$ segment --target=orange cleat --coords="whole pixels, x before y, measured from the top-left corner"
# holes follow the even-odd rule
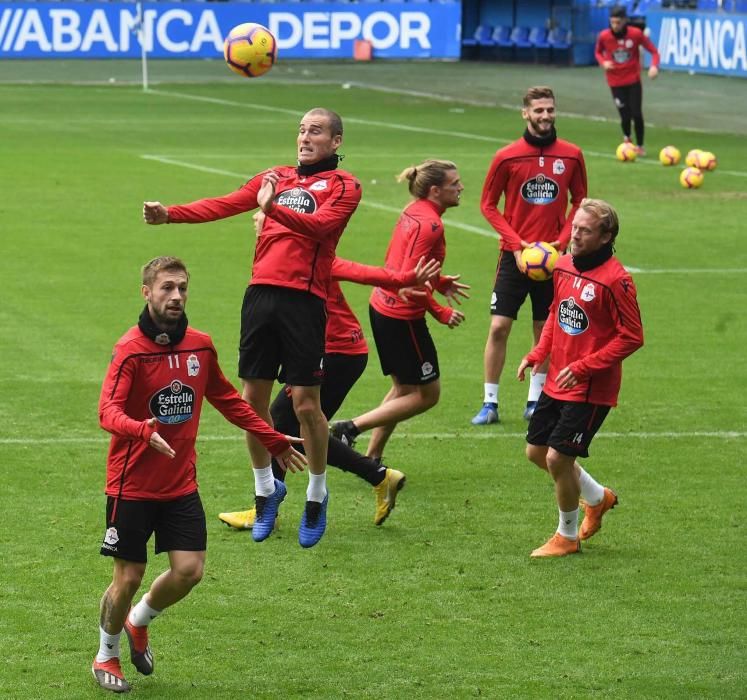
[[[550,557],[559,557],[571,554],[580,553],[580,539],[571,540],[556,532],[543,546],[533,551],[530,556],[533,558]]]
[[[602,516],[617,505],[618,499],[615,493],[610,489],[605,487],[603,499],[598,505],[592,506],[584,503],[584,518],[580,527],[579,536],[581,540],[587,540],[599,531],[602,525]]]
[[[134,626],[129,622],[129,612],[124,624],[124,630],[129,642],[132,663],[141,674],[146,675],[153,673],[154,667],[153,653],[149,644],[147,626]]]

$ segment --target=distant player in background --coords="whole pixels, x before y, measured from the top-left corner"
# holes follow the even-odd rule
[[[644,119],[642,111],[642,86],[640,78],[641,65],[640,60],[640,47],[643,46],[652,56],[652,64],[648,70],[649,79],[655,79],[659,71],[660,56],[657,49],[640,28],[629,26],[626,9],[621,6],[615,6],[610,10],[609,29],[602,30],[597,39],[595,49],[596,60],[605,72],[605,76],[620,116],[622,130],[625,142],[631,142],[631,119],[635,129],[637,155],[645,155],[644,142]]]
[[[210,335],[189,327],[185,313],[189,276],[183,261],[172,257],[158,257],[147,264],[142,270],[142,293],[147,303],[137,323],[117,342],[101,393],[99,407],[100,425],[112,434],[107,463],[106,488],[106,530],[100,553],[113,558],[114,577],[101,602],[100,647],[91,669],[100,687],[120,694],[130,689],[121,669],[119,644],[123,627],[128,638],[132,663],[144,675],[152,674],[154,666],[147,625],[164,610],[184,598],[203,576],[207,538],[205,516],[198,491],[195,445],[203,400],[207,400],[231,422],[251,433],[289,470],[302,469],[307,460],[292,448],[288,438],[269,427],[240,396],[221,371]],[[145,574],[148,542],[155,532],[155,553],[168,552],[170,568],[159,576],[137,605],[130,607]]]
[[[304,547],[314,546],[325,533],[328,498],[325,472],[327,460],[328,425],[320,404],[320,385],[323,379],[326,317],[325,303],[336,246],[361,197],[360,183],[350,174],[337,168],[343,135],[342,119],[335,112],[317,107],[303,115],[297,133],[297,166],[279,166],[256,175],[237,191],[222,197],[201,200],[185,205],[165,207],[159,202],[144,202],[143,214],[146,224],[209,222],[261,208],[267,219],[256,243],[251,279],[242,304],[239,367],[244,397],[262,417],[271,422],[270,407],[274,382],[281,373],[291,387],[294,409],[299,420],[309,464],[309,479],[306,503],[299,529],[299,543]],[[273,477],[270,454],[255,438],[247,436],[254,471],[257,518],[251,534],[256,542],[263,541],[271,534],[279,505],[286,496],[286,486]]]
[[[571,220],[580,202],[587,194],[587,175],[581,148],[558,138],[555,130],[556,108],[553,91],[548,86],[530,87],[523,99],[522,117],[526,123],[526,130],[521,138],[498,151],[494,157],[484,183],[481,200],[482,213],[500,237],[500,252],[490,306],[491,322],[484,352],[484,394],[482,407],[472,419],[472,425],[484,425],[499,422],[499,384],[506,357],[508,338],[519,310],[529,295],[532,303],[534,344],[538,341],[552,300],[552,280],[532,281],[524,272],[521,255],[523,249],[538,241],[544,241],[562,251],[569,241]],[[546,375],[546,368],[539,368],[530,383],[524,418],[529,419],[539,397]],[[504,200],[502,213],[497,207],[502,196]]]
[[[368,349],[361,325],[344,297],[339,281],[352,281],[360,284],[379,285],[396,291],[404,287],[419,287],[440,273],[440,264],[435,260],[420,259],[412,270],[399,271],[370,266],[335,257],[327,298],[326,344],[324,361],[325,373],[321,388],[321,407],[328,420],[333,417],[367,365]],[[405,474],[359,453],[330,434],[328,448],[328,464],[357,475],[373,487],[375,498],[374,525],[381,526],[395,507],[398,493],[406,483]],[[285,385],[277,395],[270,408],[275,428],[287,435],[299,435],[299,422],[293,410],[290,385]],[[235,529],[252,529],[256,515],[255,509],[221,513],[218,518]],[[273,458],[273,472],[276,479],[284,481],[285,473],[278,461]],[[259,212],[253,216],[259,236],[265,216]]]
[[[555,293],[550,315],[538,344],[520,363],[517,374],[522,382],[527,367],[537,367],[550,356],[548,379],[528,427],[526,452],[528,459],[552,475],[559,512],[559,528],[546,544],[532,552],[531,557],[555,557],[580,552],[580,540],[587,540],[601,528],[603,515],[618,503],[616,494],[593,479],[575,459],[588,456],[588,448],[611,408],[616,405],[622,377],[621,362],[643,345],[643,332],[633,279],[613,253],[619,226],[617,212],[603,200],[584,199],[574,217],[569,255],[563,256],[556,265],[553,278]],[[579,531],[578,524],[579,497],[584,500],[585,516]]]
[[[391,377],[392,387],[378,407],[352,420],[332,424],[332,434],[351,446],[361,432],[374,428],[366,455],[381,461],[388,440],[399,422],[424,412],[436,405],[440,397],[440,374],[437,351],[424,317],[427,310],[442,323],[452,328],[462,323],[465,315],[458,310],[442,306],[435,301],[429,288],[422,297],[404,299],[387,289],[378,286],[371,295],[370,310],[371,324],[383,373]],[[458,206],[463,186],[456,166],[453,162],[442,160],[427,160],[419,165],[408,168],[399,175],[400,181],[406,180],[414,200],[403,211],[394,230],[386,256],[385,266],[391,271],[407,271],[421,258],[434,258],[443,264],[446,248],[442,216],[446,209]],[[467,297],[467,286],[457,281],[459,276],[440,276],[432,282],[433,287],[453,301],[459,302],[458,296]]]

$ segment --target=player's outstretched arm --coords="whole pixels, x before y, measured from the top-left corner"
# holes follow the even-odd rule
[[[169,217],[167,208],[157,201],[148,201],[143,203],[143,219],[146,224],[155,225],[165,224],[169,222]]]

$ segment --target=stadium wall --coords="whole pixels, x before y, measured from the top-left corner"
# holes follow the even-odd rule
[[[747,77],[747,15],[704,12],[663,11],[647,12],[647,25],[651,31],[651,40],[656,44],[661,56],[661,67],[669,70]]]
[[[234,25],[246,22],[256,22],[267,26],[277,38],[281,58],[352,58],[355,39],[371,41],[374,58],[398,58],[459,59],[461,44],[461,0],[448,0],[430,3],[389,2],[375,3],[266,3],[144,2],[141,19],[133,2],[92,2],[0,2],[0,58],[139,58],[141,51],[137,30],[142,25],[147,52],[154,58],[214,58],[222,55],[223,39]]]

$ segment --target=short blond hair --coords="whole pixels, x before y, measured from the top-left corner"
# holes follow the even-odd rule
[[[407,180],[410,193],[415,197],[419,199],[424,199],[428,197],[431,186],[442,186],[446,178],[446,173],[457,169],[456,164],[450,161],[435,159],[429,159],[416,166],[411,166],[402,171],[397,178],[398,183]]]
[[[600,199],[584,198],[580,203],[579,208],[592,215],[600,225],[600,229],[601,233],[609,233],[611,236],[611,242],[614,242],[619,232],[619,219],[616,210],[607,202]]]
[[[189,281],[189,273],[184,262],[179,258],[172,256],[159,256],[146,263],[142,268],[142,284],[151,288],[160,272],[183,272],[187,277]]]

